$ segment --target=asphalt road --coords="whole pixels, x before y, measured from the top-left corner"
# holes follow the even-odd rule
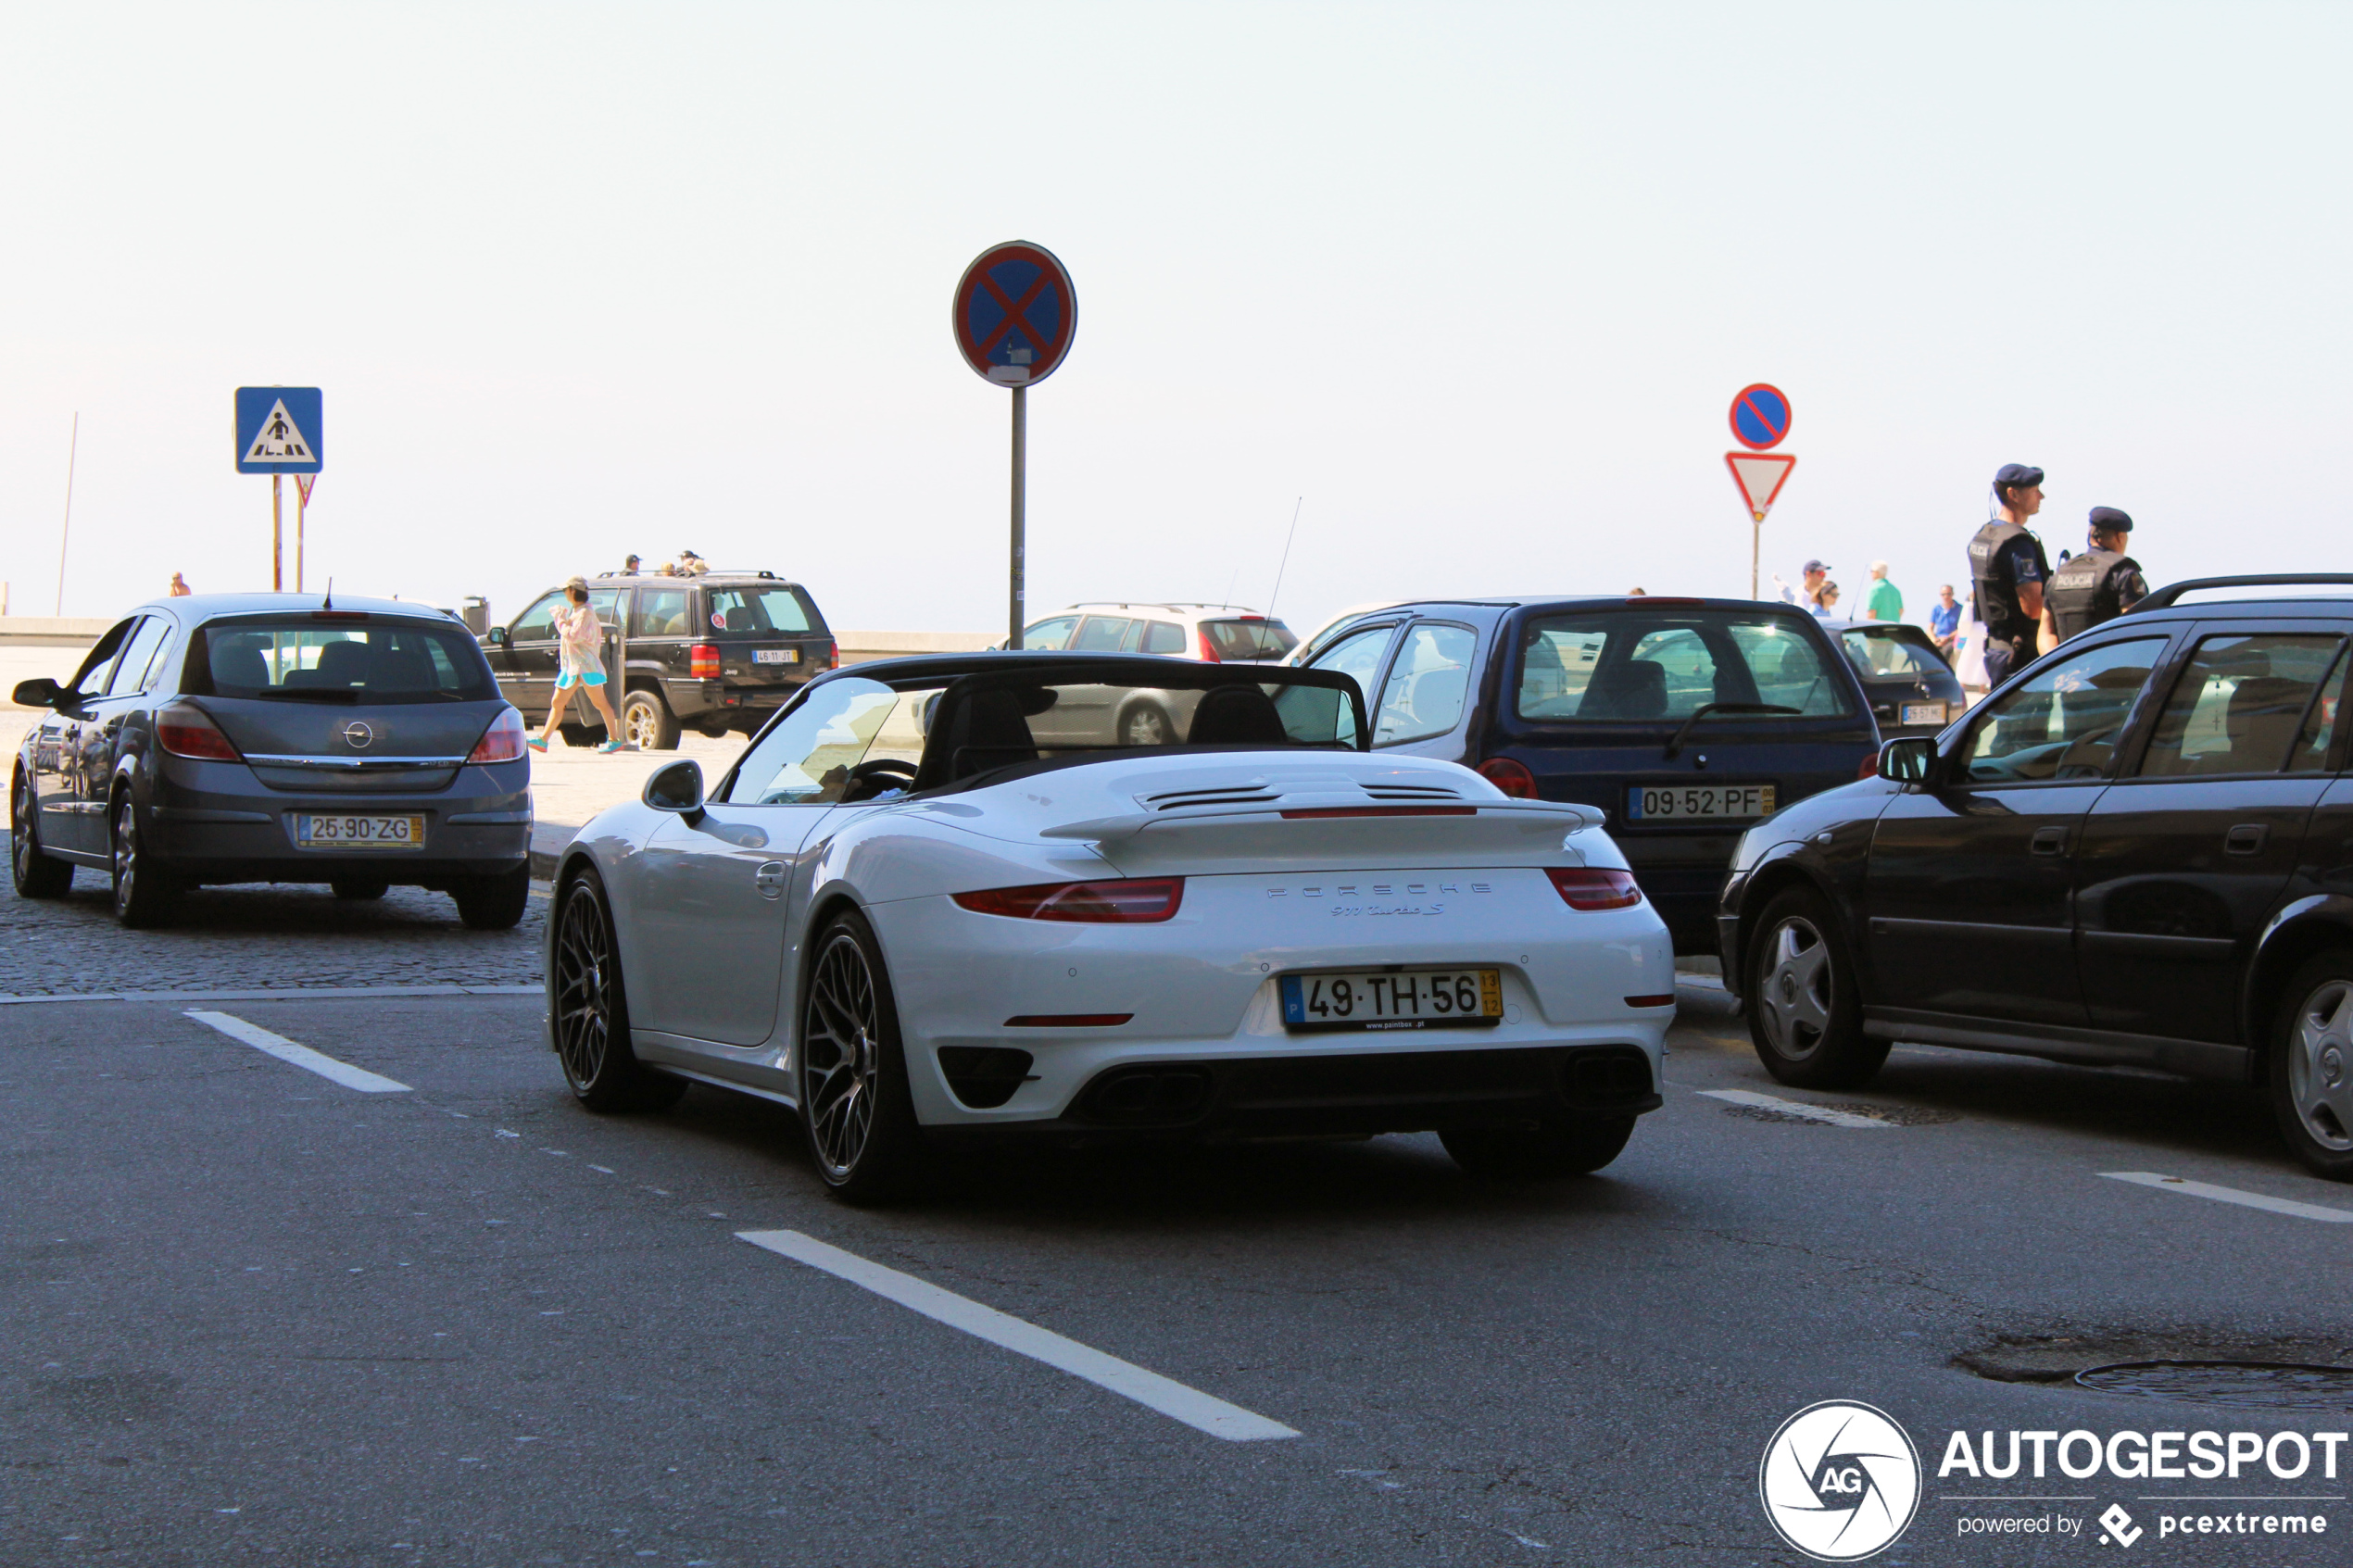
[[[1731,1021],[1693,1015],[1673,1035],[1667,1106],[1602,1176],[1527,1189],[1481,1185],[1458,1173],[1433,1139],[975,1160],[918,1204],[860,1213],[824,1198],[782,1109],[698,1087],[669,1114],[606,1120],[576,1109],[540,1044],[534,997],[344,995],[233,1002],[71,1001],[0,1005],[7,1332],[0,1361],[0,1562],[138,1564],[1795,1563],[1758,1504],[1758,1458],[1782,1420],[1818,1399],[1865,1400],[1897,1418],[1922,1452],[1923,1500],[1882,1563],[2066,1562],[2099,1556],[2096,1522],[2071,1537],[1959,1537],[1963,1517],[2135,1513],[2133,1559],[2263,1564],[2344,1562],[2347,1482],[2321,1480],[1979,1482],[1935,1474],[1951,1430],[2346,1429],[2348,1411],[2235,1410],[1993,1378],[2172,1353],[2353,1361],[2347,1225],[2105,1177],[2138,1172],[2353,1213],[2353,1191],[2305,1177],[2276,1148],[2254,1098],[2171,1081],[1922,1049],[1902,1049],[1869,1094],[1810,1096],[1770,1084]],[[741,1233],[793,1232],[1015,1319],[1147,1372],[1298,1434],[1236,1442],[766,1247]],[[2159,1539],[2147,1495],[2313,1498],[2331,1537]],[[406,1087],[365,1093],[234,1038],[241,1022]],[[0,932],[21,938],[26,905],[0,897]],[[2020,1490],[2079,1501],[1950,1501]],[[283,893],[281,925],[311,908]]]

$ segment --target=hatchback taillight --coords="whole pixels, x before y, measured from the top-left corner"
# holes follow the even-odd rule
[[[466,759],[469,764],[504,763],[519,759],[523,756],[526,732],[521,713],[509,706],[493,721]]]
[[[157,712],[154,730],[158,744],[170,754],[189,759],[233,761],[241,760],[238,751],[211,718],[201,709],[190,704],[172,704]]]
[[[1014,918],[1091,923],[1144,923],[1168,921],[1177,910],[1183,895],[1184,878],[1156,878],[1017,886],[953,895],[956,904],[975,912]]]
[[[689,674],[691,679],[705,680],[718,679],[721,675],[720,652],[718,646],[706,643],[692,645],[689,655]]]
[[[1490,759],[1480,764],[1477,771],[1508,797],[1513,798],[1532,799],[1539,797],[1536,782],[1530,771],[1517,760],[1499,758]]]
[[[1582,910],[1601,910],[1630,907],[1641,902],[1642,895],[1631,873],[1624,870],[1580,868],[1548,868],[1546,874],[1566,902],[1572,908]]]
[[[1867,753],[1861,760],[1856,775],[1857,779],[1869,779],[1877,776],[1879,758],[1876,752]]]
[[[1214,646],[1205,628],[1197,628],[1197,637],[1198,656],[1201,661],[1214,663],[1222,663],[1222,659]]]

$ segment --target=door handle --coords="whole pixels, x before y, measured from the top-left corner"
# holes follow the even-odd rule
[[[786,868],[783,862],[765,862],[758,868],[754,875],[755,887],[761,897],[773,900],[781,897],[786,884]]]
[[[2225,840],[2226,852],[2234,855],[2253,855],[2260,852],[2268,837],[2268,824],[2263,823],[2236,824],[2228,830]]]
[[[2058,855],[2064,853],[2067,846],[2069,831],[2065,825],[2041,827],[2033,833],[2031,842],[2031,852],[2036,855]]]

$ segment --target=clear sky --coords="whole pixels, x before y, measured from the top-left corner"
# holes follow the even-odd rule
[[[268,585],[269,481],[232,470],[232,390],[242,382],[322,384],[328,459],[311,518],[310,582],[449,603],[483,592],[500,619],[563,575],[681,549],[805,580],[837,626],[1002,630],[1008,397],[965,370],[949,338],[949,293],[975,253],[1013,237],[1053,248],[1076,274],[1081,324],[1065,368],[1031,395],[1031,609],[1092,597],[1268,598],[1295,498],[1305,497],[1278,610],[1302,627],[1351,602],[1438,593],[1746,590],[1749,527],[1723,464],[1730,395],[1757,379],[1791,394],[1798,468],[1765,531],[1768,573],[1822,556],[1856,602],[1870,558],[1887,557],[1917,618],[1984,514],[1991,470],[2013,458],[2048,469],[2047,547],[2077,544],[2090,505],[2125,507],[2150,575],[2342,567],[2347,458],[2350,9],[2342,6],[1252,5],[53,6],[0,9],[0,568],[19,615],[51,611],[72,416],[82,416],[66,612],[112,614],[183,571],[199,590]]]

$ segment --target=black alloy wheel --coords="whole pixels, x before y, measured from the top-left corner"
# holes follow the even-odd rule
[[[688,1086],[685,1080],[649,1071],[637,1062],[630,1044],[626,997],[601,880],[593,869],[584,869],[564,884],[556,918],[557,932],[549,974],[550,1006],[557,1052],[574,1097],[592,1111],[610,1112],[664,1110],[677,1102]]]
[[[1884,1062],[1891,1044],[1863,1035],[1860,1000],[1851,955],[1825,900],[1811,889],[1796,888],[1781,894],[1768,906],[1755,929],[1744,997],[1754,1046],[1763,1064],[1776,1080],[1797,1087],[1854,1088],[1868,1083]]]
[[[2353,951],[2338,950],[2320,954],[2301,966],[2283,990],[2287,1005],[2273,1031],[2266,1073],[2268,1097],[2283,1138],[2308,1167],[2324,1177],[2353,1182]]]
[[[38,809],[31,780],[19,771],[12,790],[12,881],[18,896],[31,898],[53,898],[64,896],[70,890],[74,869],[71,863],[55,859],[40,847],[38,833]]]
[[[120,923],[132,929],[157,927],[168,920],[176,893],[169,873],[143,850],[134,804],[127,791],[118,797],[113,807],[111,837],[114,909]]]
[[[1491,1181],[1517,1182],[1557,1179],[1594,1173],[1615,1160],[1629,1141],[1637,1118],[1627,1114],[1552,1122],[1536,1128],[1468,1129],[1441,1132],[1441,1139],[1452,1159],[1469,1174]]]
[[[826,924],[812,964],[799,1047],[799,1084],[803,1121],[818,1173],[835,1195],[850,1203],[876,1202],[904,1193],[921,1174],[925,1155],[909,1093],[894,1001],[872,929],[862,915],[846,911]]]

